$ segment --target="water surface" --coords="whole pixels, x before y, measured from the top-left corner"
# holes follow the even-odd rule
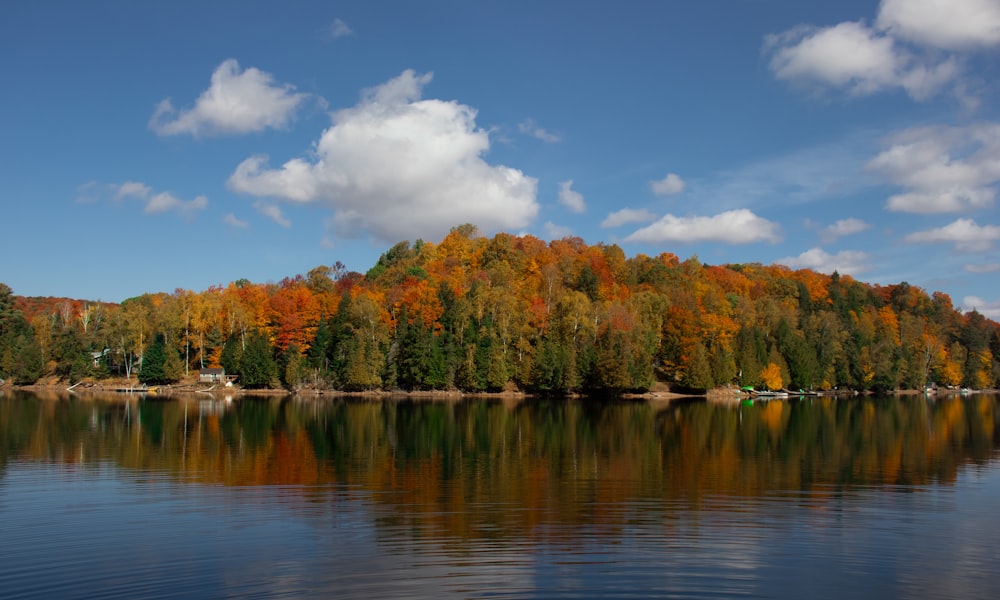
[[[929,598],[990,597],[1000,586],[998,441],[1000,414],[996,396],[811,399],[742,404],[569,401],[366,401],[347,399],[195,398],[177,400],[8,394],[0,399],[0,587],[5,598],[434,597],[602,597]]]

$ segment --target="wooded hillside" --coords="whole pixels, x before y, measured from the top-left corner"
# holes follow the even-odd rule
[[[697,389],[726,385],[803,389],[918,389],[930,383],[987,389],[1000,381],[1000,326],[976,312],[959,313],[947,295],[907,285],[874,286],[846,277],[758,264],[702,265],[695,256],[682,262],[672,253],[628,258],[617,245],[588,245],[576,237],[553,241],[502,233],[481,238],[473,225],[455,227],[440,243],[400,242],[385,252],[366,274],[347,272],[339,262],[273,283],[234,282],[199,292],[178,289],[172,294],[145,294],[117,305],[66,300],[47,305],[38,299],[15,299],[10,289],[0,283],[0,370],[5,378],[27,384],[50,372],[74,381],[84,377],[125,376],[156,383],[175,381],[203,366],[222,366],[246,387],[306,385],[345,390],[381,389],[486,391],[513,387],[543,391],[599,390],[642,391],[658,380]]]

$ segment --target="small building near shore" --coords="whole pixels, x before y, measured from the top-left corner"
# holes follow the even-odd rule
[[[224,368],[201,368],[199,371],[199,383],[211,383],[226,382],[227,380]]]

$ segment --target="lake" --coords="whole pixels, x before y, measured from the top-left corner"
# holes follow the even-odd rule
[[[698,400],[664,403],[587,400],[368,400],[341,398],[196,397],[176,399],[42,395],[6,391],[0,397],[0,589],[4,598],[648,598],[984,598],[1000,590],[1000,462],[1000,407],[994,395],[824,398],[721,404]]]

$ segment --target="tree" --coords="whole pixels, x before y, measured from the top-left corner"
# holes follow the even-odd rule
[[[154,385],[167,383],[168,379],[165,370],[165,365],[167,361],[167,349],[164,334],[158,333],[144,355],[141,369],[138,376],[139,381],[148,385]]]
[[[12,290],[4,284],[0,283],[0,378],[10,378],[15,384],[33,384],[42,374],[43,366],[42,349],[36,339],[32,328],[22,313],[15,305]]]
[[[26,385],[36,382],[43,372],[42,350],[29,329],[22,332],[5,344],[0,353],[0,374],[10,378],[15,384]]]
[[[301,385],[306,373],[307,365],[306,359],[302,354],[297,344],[292,343],[287,348],[282,358],[283,368],[281,373],[282,382],[290,389],[296,389]]]
[[[761,378],[764,386],[770,390],[779,390],[783,388],[783,383],[780,366],[774,363],[769,363],[763,370],[761,373]]]
[[[264,333],[255,329],[248,337],[242,358],[239,371],[241,384],[247,388],[261,388],[270,386],[277,380],[277,366],[272,355],[270,342]]]
[[[229,373],[238,375],[240,373],[243,355],[243,350],[244,346],[242,341],[243,337],[240,333],[235,333],[226,340],[220,355],[220,365]]]
[[[321,318],[317,326],[315,335],[309,346],[309,349],[306,355],[306,365],[313,369],[324,377],[329,371],[329,363],[328,354],[333,340],[333,336],[327,321],[325,318]]]

